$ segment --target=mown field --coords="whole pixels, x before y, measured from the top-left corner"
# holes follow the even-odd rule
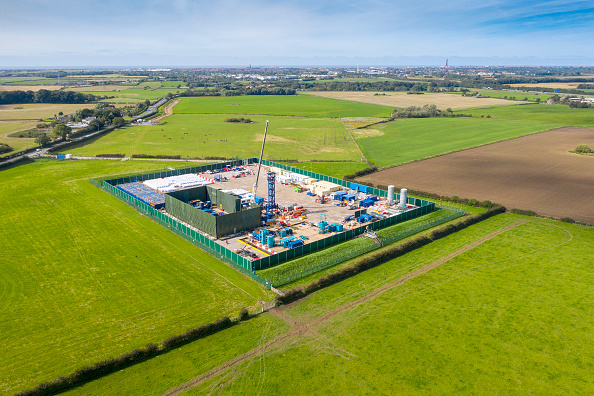
[[[12,152],[0,155],[1,156],[9,155],[12,153],[16,152],[32,147],[36,146],[34,139],[24,138],[16,138],[7,136],[13,133],[19,131],[27,130],[35,127],[38,124],[35,122],[22,122],[0,121],[0,143],[4,143],[8,145],[13,148]]]
[[[248,306],[253,310],[272,295],[253,281],[89,183],[88,177],[163,169],[167,166],[186,166],[180,163],[152,162],[91,161],[87,162],[38,160],[34,162],[0,171],[0,199],[4,205],[0,217],[0,233],[3,237],[3,249],[0,258],[0,340],[4,350],[0,357],[0,394],[10,394],[90,364],[166,338],[225,315],[236,315],[241,307]]]
[[[555,124],[558,126],[577,126],[594,127],[594,108],[578,109],[574,109],[564,105],[529,104],[531,105],[521,105],[500,107],[478,108],[467,109],[456,113],[468,114],[472,114],[473,117],[477,117],[490,115],[492,118],[499,119],[536,122],[548,124]]]
[[[186,88],[177,88],[177,85],[185,85],[180,81],[168,81],[164,82],[153,81],[130,85],[129,83],[119,84],[104,85],[94,86],[82,86],[68,87],[65,89],[100,96],[107,96],[111,98],[101,100],[102,102],[115,103],[132,103],[148,99],[152,101],[165,97],[169,93],[174,94],[185,91]]]
[[[405,119],[377,125],[365,129],[357,130],[355,137],[359,146],[368,160],[372,161],[377,166],[385,166],[407,162],[441,154],[473,147],[501,140],[525,135],[554,128],[557,125],[549,125],[528,121],[521,122],[501,119],[459,118],[430,118],[428,119]]]
[[[179,104],[175,106],[174,113],[204,113],[239,114],[250,115],[254,114],[271,115],[281,115],[309,117],[390,117],[393,108],[386,106],[317,97],[309,95],[297,95],[277,96],[265,95],[259,96],[220,97],[201,97],[183,98]]]
[[[198,342],[78,388],[75,394],[161,394],[193,379],[187,394],[264,394],[452,394],[543,394],[592,393],[591,368],[594,364],[594,346],[588,342],[594,322],[594,311],[590,289],[590,257],[594,252],[594,230],[585,227],[507,214],[500,215],[315,293],[275,314],[265,322],[263,318],[243,323],[236,328]],[[251,347],[254,352],[235,361],[228,355],[239,356]],[[208,369],[228,365],[201,380]],[[221,345],[215,352],[209,347],[208,339]],[[419,273],[414,272],[435,263],[435,268]],[[406,281],[403,277],[413,273],[417,274]]]
[[[61,111],[66,114],[84,108],[94,107],[94,104],[12,104],[8,105],[0,105],[0,143],[6,143],[14,149],[12,152],[4,154],[2,156],[17,152],[32,147],[36,146],[34,139],[22,138],[14,138],[6,136],[14,132],[30,129],[35,127],[40,120],[52,117]]]
[[[134,126],[120,129],[98,138],[70,148],[67,152],[79,155],[91,155],[107,153],[179,155],[183,157],[201,157],[208,156],[249,158],[259,156],[266,120],[270,120],[265,150],[265,158],[279,160],[360,160],[360,154],[355,144],[339,119],[331,119],[264,116],[249,116],[254,123],[228,123],[223,121],[235,115],[216,115],[176,114],[165,118],[155,126]]]

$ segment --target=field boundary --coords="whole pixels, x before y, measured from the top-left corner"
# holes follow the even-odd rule
[[[183,384],[173,388],[163,394],[167,396],[177,395],[194,387],[206,379],[210,378],[220,372],[230,368],[242,362],[251,357],[268,349],[272,346],[292,337],[304,334],[312,334],[312,327],[319,325],[340,313],[368,301],[382,293],[406,282],[409,280],[424,274],[458,256],[503,233],[526,222],[526,220],[522,220],[491,233],[469,244],[454,252],[442,257],[427,265],[403,276],[374,290],[360,298],[337,308],[316,319],[300,323],[284,314],[283,311],[286,307],[280,307],[272,308],[269,312],[282,320],[291,327],[287,333],[279,336],[263,345],[236,357]]]
[[[380,248],[381,246],[376,244],[371,245],[350,251],[339,256],[319,264],[315,264],[308,267],[289,268],[279,274],[266,279],[275,287],[279,287],[317,272],[349,260]],[[396,242],[410,236],[463,216],[467,213],[464,209],[452,208],[447,207],[443,209],[452,212],[448,215],[427,221],[413,227],[407,227],[396,235],[389,237],[384,237],[378,236],[382,246]]]
[[[499,143],[512,140],[519,139],[524,137],[533,135],[552,131],[566,127],[568,126],[563,125],[558,125],[556,124],[549,129],[529,133],[524,135],[508,138],[503,139],[482,144],[462,149],[449,151],[444,153],[438,154],[433,155],[396,164],[377,168],[378,170],[373,173],[378,173],[382,171],[405,165],[439,157],[451,154],[465,151],[470,150],[477,148]],[[541,124],[545,126],[552,124]],[[476,116],[471,118],[477,118]]]

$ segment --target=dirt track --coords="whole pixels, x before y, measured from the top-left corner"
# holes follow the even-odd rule
[[[520,225],[527,221],[520,221],[492,233],[448,255],[441,258],[426,266],[416,270],[392,282],[386,284],[366,295],[356,300],[335,309],[311,321],[300,323],[284,313],[286,309],[300,302],[299,300],[289,305],[272,309],[268,312],[281,319],[291,326],[290,330],[286,333],[257,348],[255,348],[203,374],[184,384],[169,390],[164,395],[169,396],[179,394],[198,385],[205,380],[238,364],[289,338],[299,335],[305,334],[316,337],[316,333],[314,327],[324,322],[338,314],[368,301],[380,294],[409,280],[425,273],[439,266],[455,257],[468,251],[500,234]]]
[[[157,122],[166,117],[173,114],[173,107],[177,104],[178,104],[180,100],[178,99],[177,99],[173,101],[168,105],[164,108],[164,114],[154,118],[150,121]]]
[[[367,176],[361,179],[375,184],[390,185],[445,195],[497,202],[509,208],[532,210],[540,214],[562,218],[566,217],[589,223],[594,223],[594,157],[568,153],[581,143],[594,148],[594,129],[567,127],[493,144],[397,167]]]

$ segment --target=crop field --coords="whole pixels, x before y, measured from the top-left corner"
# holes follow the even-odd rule
[[[69,91],[80,92],[93,91],[95,92],[114,91],[116,92],[125,90],[130,89],[130,86],[123,85],[117,84],[112,84],[110,85],[89,85],[72,87],[67,89]]]
[[[594,229],[568,224],[504,214],[490,219],[315,293],[293,304],[274,309],[257,320],[245,322],[234,328],[75,389],[77,394],[205,394],[215,391],[219,394],[374,394],[479,393],[526,394],[593,393],[590,368],[594,363],[594,346],[587,342],[594,324],[594,305],[591,301],[590,257],[594,252]],[[218,342],[222,348],[211,349]]]
[[[529,104],[531,105],[521,105],[501,107],[478,108],[467,109],[456,113],[471,114],[475,117],[485,116],[489,115],[494,118],[501,119],[536,122],[548,124],[555,124],[559,126],[579,126],[594,127],[594,108],[574,109],[564,105]]]
[[[390,117],[393,108],[377,104],[355,103],[351,101],[324,98],[301,94],[282,96],[260,95],[228,97],[201,97],[183,98],[179,104],[174,108],[174,113],[199,113],[210,114],[214,113],[252,115],[258,114],[267,115],[279,115],[311,117]]]
[[[440,109],[444,110],[448,108],[456,110],[482,106],[496,106],[509,105],[515,103],[501,99],[493,98],[488,98],[480,99],[453,94],[443,93],[408,94],[405,92],[383,92],[379,95],[372,91],[368,92],[312,92],[306,94],[312,96],[367,103],[402,108],[412,106],[422,106],[426,104],[434,104]],[[358,116],[353,114],[349,116]]]
[[[139,161],[38,161],[2,170],[0,180],[0,198],[4,206],[0,216],[0,233],[3,237],[3,252],[0,258],[0,338],[4,350],[0,357],[0,394],[13,393],[87,365],[163,339],[226,315],[236,316],[241,307],[257,308],[260,301],[269,299],[271,294],[249,278],[149,219],[90,183],[88,177],[146,171],[183,164],[178,163]]]
[[[2,77],[0,80],[0,84],[5,85],[22,85],[26,86],[41,85],[51,85],[57,82],[57,79],[46,78],[40,77]]]
[[[581,143],[594,147],[594,129],[584,128],[563,128],[446,155],[389,169],[364,177],[363,180],[386,185],[391,183],[422,191],[430,191],[441,195],[465,197],[496,202],[510,208],[532,210],[540,214],[557,217],[568,217],[582,222],[594,223],[594,162],[591,157],[568,153]]]
[[[150,154],[179,155],[193,157],[213,156],[250,158],[259,155],[266,120],[270,120],[265,151],[266,158],[289,161],[294,160],[360,160],[360,154],[355,144],[339,119],[249,116],[256,123],[228,123],[223,121],[234,115],[216,115],[176,114],[165,118],[157,126],[135,126],[119,129],[97,139],[86,142],[69,149],[69,153],[80,155],[94,155],[103,153]]]
[[[63,87],[59,85],[0,85],[0,91],[32,91],[36,92],[42,89],[49,90],[58,90]]]
[[[512,86],[519,86],[530,87],[541,88],[539,87],[545,88],[568,89],[577,89],[578,85],[583,84],[582,82],[549,82],[545,83],[527,83],[509,84]]]
[[[385,166],[407,162],[441,154],[473,147],[500,140],[512,138],[550,129],[556,126],[526,121],[522,122],[503,120],[472,118],[431,118],[427,119],[405,119],[377,125],[354,132],[358,144],[368,160],[372,161],[377,166]]]
[[[170,92],[174,94],[178,92],[183,92],[186,88],[177,88],[177,84],[184,83],[176,81],[170,81],[168,82],[147,82],[131,85],[116,84],[93,86],[80,86],[66,89],[70,90],[98,96],[115,96],[112,98],[103,100],[104,102],[117,103],[131,103],[142,100],[155,100],[165,96]]]
[[[0,121],[14,121],[27,120],[36,121],[52,117],[61,111],[66,114],[84,108],[93,107],[93,104],[39,104],[20,104],[0,105]]]

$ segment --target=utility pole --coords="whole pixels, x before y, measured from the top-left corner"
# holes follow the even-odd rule
[[[251,201],[253,203],[255,203],[259,176],[262,163],[263,151],[264,149],[267,132],[269,122],[267,119],[266,123],[264,135],[263,140],[259,161],[255,184],[253,186]]]

